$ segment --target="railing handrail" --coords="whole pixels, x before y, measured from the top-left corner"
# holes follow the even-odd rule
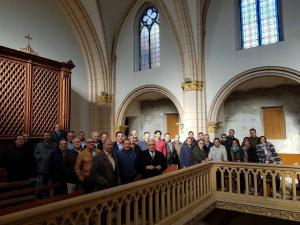
[[[15,222],[21,221],[25,223],[27,222],[38,221],[42,219],[54,217],[61,214],[82,209],[88,207],[99,204],[99,203],[126,196],[132,196],[132,194],[142,191],[148,190],[161,184],[168,185],[178,179],[179,175],[184,180],[190,179],[192,175],[201,176],[199,172],[208,174],[212,171],[221,167],[230,168],[230,167],[234,168],[251,169],[258,169],[267,171],[272,170],[287,171],[300,172],[300,166],[295,166],[279,164],[262,164],[254,163],[232,162],[206,162],[159,176],[119,186],[90,194],[84,195],[54,203],[10,214],[0,217],[0,224],[18,224]],[[208,193],[214,194],[216,190],[214,186],[214,177],[211,178]],[[210,172],[205,172],[207,168]],[[210,175],[214,176],[214,174]]]
[[[264,168],[271,168],[273,167],[277,169],[285,169],[283,170],[291,169],[300,170],[300,166],[298,165],[292,165],[280,164],[276,164],[268,163],[270,164],[258,163],[254,163],[236,162],[229,162],[231,161],[225,162],[221,162],[215,161],[211,164],[218,166],[224,166],[228,165],[239,166],[239,165],[244,168],[250,168],[255,167],[259,169]]]
[[[129,194],[136,191],[138,189],[149,185],[154,186],[163,181],[169,180],[183,174],[191,173],[198,170],[202,167],[204,168],[208,168],[212,166],[211,162],[207,162],[200,164],[196,165],[169,173],[154,177],[111,188],[96,192],[76,197],[58,202],[53,203],[38,207],[39,208],[33,208],[18,212],[6,215],[1,217],[0,224],[12,223],[21,217],[24,221],[29,218],[39,218],[43,215],[55,214],[55,212],[60,212],[66,210],[70,208],[75,209],[78,207],[80,208],[94,204],[99,201],[100,198],[104,200],[112,198],[112,196],[124,196],[124,193]]]

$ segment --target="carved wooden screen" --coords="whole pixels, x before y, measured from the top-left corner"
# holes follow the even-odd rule
[[[33,137],[38,137],[42,136],[43,132],[53,130],[54,125],[57,123],[61,124],[64,129],[69,129],[70,115],[70,80],[71,70],[74,66],[72,62],[66,63],[62,63],[47,59],[34,55],[6,48],[0,46],[0,138],[11,138],[24,132],[28,133]]]
[[[7,59],[3,57],[0,57],[0,105],[0,132],[1,136],[11,136],[23,132],[24,128],[25,94],[26,67],[25,63],[19,62],[12,60]]]
[[[32,104],[33,104],[32,111],[32,128],[31,132],[33,136],[37,136],[47,129],[49,131],[53,129],[53,124],[58,123],[59,119],[59,71],[56,71],[38,66],[33,66],[33,80],[32,85],[33,92],[32,99],[33,97]]]

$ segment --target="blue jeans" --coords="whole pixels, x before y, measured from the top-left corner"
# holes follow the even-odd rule
[[[49,180],[49,177],[47,175],[43,174],[38,174],[37,176],[36,187],[41,187],[39,186],[47,185]],[[36,194],[36,199],[43,199],[49,197],[49,191],[43,190],[42,191],[38,191]]]

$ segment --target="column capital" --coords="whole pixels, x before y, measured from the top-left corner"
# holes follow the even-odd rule
[[[216,121],[212,122],[208,122],[207,125],[209,134],[210,133],[217,133],[221,126],[222,122]]]
[[[128,126],[116,126],[115,128],[115,132],[120,132],[124,133],[127,127]]]
[[[193,81],[191,82],[183,82],[181,85],[182,89],[185,91],[194,91],[192,90],[202,91],[205,84],[205,82],[201,81]]]
[[[114,98],[114,95],[106,94],[102,94],[97,96],[97,100],[96,100],[98,104],[108,103],[112,103]]]

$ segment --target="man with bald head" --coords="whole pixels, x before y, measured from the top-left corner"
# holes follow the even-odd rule
[[[116,186],[120,184],[120,180],[119,175],[117,160],[113,154],[113,144],[111,140],[107,139],[103,145],[103,151],[96,157],[93,160],[91,172],[91,178],[95,183],[95,191],[98,191]]]
[[[65,131],[63,131],[60,124],[56,124],[54,128],[54,131],[51,136],[53,141],[57,144],[58,144],[58,142],[62,139],[66,139],[67,136]]]
[[[93,131],[91,134],[91,138],[93,138],[95,143],[95,147],[100,150],[101,150],[100,136],[98,131]]]
[[[161,175],[163,171],[167,168],[167,162],[165,156],[160,152],[156,150],[155,149],[156,143],[155,145],[155,140],[151,139],[147,142],[147,144],[148,150],[144,151],[142,151],[136,161],[136,167],[138,171],[142,178],[143,179],[153,177],[159,175]]]

